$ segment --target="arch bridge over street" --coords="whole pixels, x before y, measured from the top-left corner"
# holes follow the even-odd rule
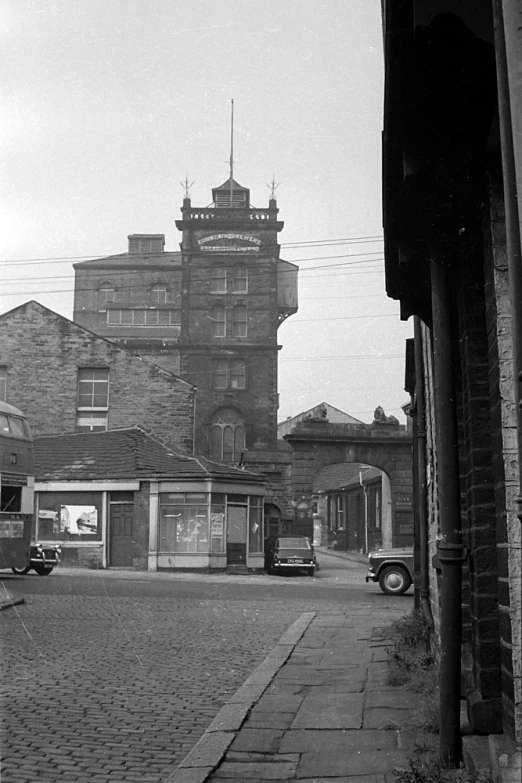
[[[313,509],[314,481],[322,469],[328,466],[341,463],[359,463],[376,467],[385,473],[389,481],[391,513],[389,517],[390,523],[384,537],[384,545],[396,547],[413,545],[413,443],[411,433],[393,417],[384,417],[384,421],[375,420],[372,424],[360,423],[333,424],[322,418],[308,418],[301,421],[284,439],[291,445],[293,453],[292,488],[295,513],[294,532],[304,535],[314,534],[313,523]]]

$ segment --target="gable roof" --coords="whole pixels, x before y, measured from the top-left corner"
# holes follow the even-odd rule
[[[333,406],[326,402],[322,402],[315,406],[296,415],[278,423],[278,431],[282,430],[287,433],[299,422],[309,416],[319,416],[321,408],[325,409],[329,420],[334,423],[362,424],[363,422]]]
[[[265,478],[255,473],[212,461],[200,456],[192,456],[179,453],[163,445],[139,426],[129,428],[97,432],[84,432],[36,437],[34,441],[35,451],[35,476],[37,481],[56,480],[97,480],[174,478],[219,479],[237,482],[264,482]]]
[[[130,351],[109,339],[94,332],[56,312],[34,300],[30,300],[4,313],[0,313],[0,321],[7,320],[18,311],[35,309],[40,311],[43,316],[52,318],[64,322],[94,339],[109,344],[113,350],[116,350],[133,357],[136,361],[144,362],[156,371],[176,379],[179,383],[184,384],[191,389],[196,390],[192,384],[159,365],[152,362],[148,359],[141,357],[140,355]]]

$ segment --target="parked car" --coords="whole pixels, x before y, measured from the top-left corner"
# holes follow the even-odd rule
[[[313,576],[317,565],[316,557],[314,549],[308,538],[295,536],[284,536],[267,540],[265,548],[265,568],[268,573],[272,574],[295,570],[303,570],[307,572],[309,576]]]
[[[58,545],[48,545],[36,544],[30,546],[30,560],[29,565],[23,568],[18,568],[12,567],[12,571],[16,574],[23,575],[27,573],[32,569],[39,575],[46,576],[50,574],[59,561],[59,555],[62,548]]]
[[[369,566],[365,581],[378,582],[382,591],[389,595],[401,595],[407,591],[413,582],[413,547],[406,548],[382,549],[368,553]]]

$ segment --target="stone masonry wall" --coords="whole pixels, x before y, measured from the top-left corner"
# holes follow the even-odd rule
[[[59,315],[35,302],[30,302],[0,317],[0,363],[7,366],[7,401],[22,409],[28,418],[34,435],[74,432],[76,425],[78,367],[109,367],[109,396],[108,429],[129,427],[138,424],[172,446],[191,452],[193,445],[193,424],[194,390],[192,386],[158,367],[119,348],[111,342],[98,337]]]

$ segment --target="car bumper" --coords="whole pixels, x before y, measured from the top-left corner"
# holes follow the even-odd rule
[[[282,562],[272,564],[274,569],[304,569],[317,568],[316,563],[310,562],[300,562],[302,563],[290,562],[286,563]]]
[[[367,573],[365,577],[365,582],[368,583],[369,581],[373,581],[374,582],[378,581],[378,578],[376,574],[370,571],[370,572]]]

